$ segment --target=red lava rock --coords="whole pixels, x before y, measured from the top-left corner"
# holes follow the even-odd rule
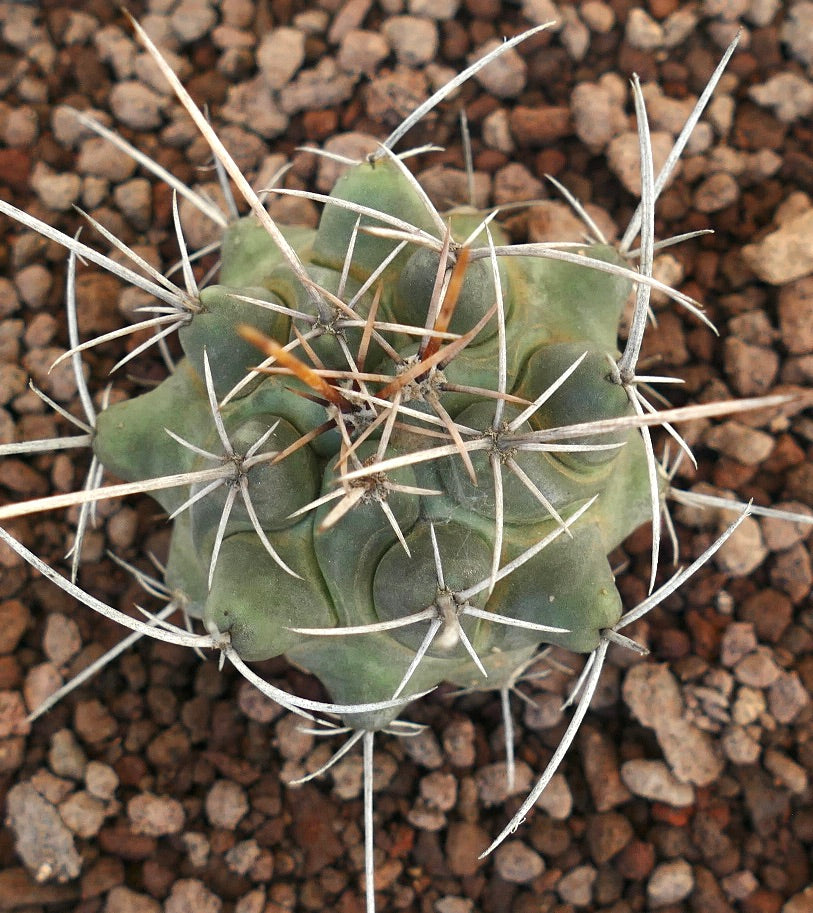
[[[517,104],[510,113],[510,123],[511,131],[520,147],[536,147],[548,145],[572,133],[573,129],[569,107],[528,107]]]
[[[304,872],[309,875],[322,871],[325,867],[334,863],[343,854],[344,849],[332,825],[336,818],[335,804],[312,787],[305,786],[296,791],[291,804],[294,832],[297,844],[305,850]]]
[[[25,605],[17,599],[11,599],[0,603],[0,654],[8,654],[14,651],[27,628],[31,623],[31,614]]]
[[[622,850],[634,835],[632,826],[627,817],[613,811],[600,814],[590,816],[587,823],[586,836],[591,856],[598,865],[606,863]]]
[[[116,721],[105,707],[97,700],[94,699],[77,703],[74,719],[74,724],[77,732],[85,742],[90,743],[98,742],[112,737],[119,730]]]
[[[474,822],[453,822],[448,829],[445,851],[447,864],[454,875],[461,876],[474,875],[484,862],[477,857],[488,847],[491,841],[485,830]]]
[[[648,877],[655,865],[655,849],[651,844],[639,839],[632,839],[619,853],[612,864],[628,880],[641,881]]]

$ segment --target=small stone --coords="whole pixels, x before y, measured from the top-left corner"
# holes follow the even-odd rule
[[[725,339],[723,355],[725,371],[736,391],[743,396],[754,396],[765,395],[771,388],[779,371],[779,357],[777,353],[761,346],[750,345],[734,337],[729,337]]]
[[[801,891],[793,895],[782,907],[781,913],[808,913],[813,907],[813,886],[809,886]]]
[[[473,765],[476,757],[475,734],[474,726],[470,720],[456,717],[445,728],[442,735],[443,749],[451,765],[458,768],[467,768]]]
[[[475,75],[475,79],[488,91],[499,98],[513,98],[519,95],[525,87],[527,78],[527,66],[522,58],[515,49],[511,48],[489,63]],[[503,43],[497,39],[492,39],[481,46],[474,54],[469,56],[469,65],[481,59]]]
[[[435,772],[421,778],[419,786],[421,796],[428,806],[447,812],[453,808],[457,800],[457,779],[450,773]]]
[[[459,0],[408,0],[408,8],[410,13],[417,16],[426,16],[441,21],[447,21],[454,18],[459,8]]]
[[[791,354],[800,355],[813,353],[813,276],[809,276],[787,284],[780,290],[778,309],[780,330],[783,344]]]
[[[169,897],[164,901],[164,913],[221,913],[223,906],[222,901],[205,886],[203,882],[197,879],[182,878],[173,883]]]
[[[524,843],[518,840],[510,840],[500,845],[495,854],[495,868],[500,877],[509,882],[519,884],[525,884],[542,874],[545,868],[544,862],[541,856]]]
[[[173,11],[170,19],[173,31],[182,44],[188,44],[198,41],[211,31],[217,20],[216,12],[207,3],[200,0],[183,0]]]
[[[251,839],[238,842],[226,853],[225,858],[226,863],[230,870],[239,875],[244,875],[248,873],[253,865],[260,856],[262,851],[256,840]]]
[[[762,538],[761,526],[756,518],[748,516],[740,524],[731,536],[719,549],[714,557],[714,561],[721,571],[733,577],[744,577],[749,575],[764,561],[768,554]]]
[[[578,907],[589,907],[592,901],[593,886],[598,874],[596,868],[591,865],[582,865],[576,867],[563,876],[556,884],[556,889],[563,902]]]
[[[808,783],[808,777],[805,768],[778,750],[770,748],[765,751],[763,762],[766,769],[776,777],[778,781],[792,792],[799,795],[806,791]]]
[[[26,722],[26,708],[22,696],[18,691],[2,690],[0,694],[0,739],[5,739],[11,736],[26,735],[31,725]]]
[[[781,672],[770,686],[768,694],[768,704],[771,715],[780,723],[785,724],[791,723],[801,710],[805,708],[810,700],[809,694],[802,683],[798,674],[794,672]]]
[[[573,804],[573,797],[564,775],[557,773],[552,778],[535,803],[535,807],[545,811],[553,820],[567,820],[572,812]]]
[[[509,790],[507,763],[499,762],[487,765],[477,771],[475,777],[481,802],[487,807],[502,804],[511,795],[519,793],[526,793],[530,788],[532,781],[532,773],[530,767],[524,762],[518,760],[515,764],[515,776],[513,789]]]
[[[611,168],[629,192],[639,198],[641,191],[640,166],[640,148],[637,133],[633,131],[626,131],[612,139],[607,148],[608,160]],[[658,173],[672,148],[673,140],[671,134],[661,131],[656,131],[651,134],[651,142],[655,173]],[[679,165],[670,180],[673,180],[679,170]]]
[[[627,20],[625,35],[625,40],[630,46],[643,51],[651,51],[662,47],[664,43],[664,32],[663,27],[641,8],[635,7],[630,10]]]
[[[409,738],[402,740],[402,744],[408,757],[422,766],[433,770],[443,766],[443,756],[440,745],[433,731],[428,728]]]
[[[740,193],[739,184],[732,175],[724,172],[718,172],[705,179],[694,192],[693,201],[694,208],[700,212],[707,213],[717,212],[735,203],[739,198]]]
[[[618,98],[608,85],[601,83],[584,82],[576,85],[571,95],[570,103],[575,132],[581,141],[594,153],[602,152],[612,139],[625,131],[627,127],[627,118]]]
[[[760,279],[774,285],[782,285],[813,273],[813,209],[807,209],[804,213],[786,221],[775,231],[769,234],[757,243],[743,246],[742,255],[746,263]]]
[[[98,761],[92,760],[87,765],[85,772],[85,783],[90,794],[102,800],[109,801],[113,799],[119,784],[119,778],[114,769],[108,765]]]
[[[770,107],[777,118],[784,123],[792,123],[809,115],[813,110],[813,83],[795,73],[783,72],[774,76],[762,84],[753,86],[748,91],[749,96],[762,107]]]
[[[605,812],[589,816],[587,824],[586,837],[592,859],[598,866],[610,861],[634,836],[632,825],[626,817],[617,812]]]
[[[13,148],[31,148],[36,142],[39,132],[38,118],[34,109],[28,105],[23,105],[9,111],[5,120],[3,132],[6,146]]]
[[[82,646],[82,642],[78,626],[75,621],[61,613],[52,612],[48,616],[43,641],[44,652],[53,663],[58,666],[64,665],[78,653]]]
[[[328,33],[328,41],[332,44],[339,44],[348,31],[354,28],[360,28],[371,7],[371,0],[346,0],[336,11]],[[402,7],[399,3],[399,12]]]
[[[173,798],[159,796],[149,793],[142,793],[131,798],[127,805],[127,813],[133,833],[156,837],[178,833],[182,830],[185,822],[185,813],[182,804]]]
[[[678,903],[690,894],[694,886],[694,877],[690,864],[683,859],[676,859],[659,864],[653,872],[647,884],[647,897],[652,907],[660,907]]]
[[[265,36],[259,46],[256,53],[257,66],[270,89],[280,89],[288,84],[305,60],[305,36],[301,31],[288,27],[275,28]]]
[[[81,174],[104,178],[114,183],[120,183],[130,178],[138,166],[136,162],[126,153],[113,146],[109,141],[97,136],[92,136],[82,141],[77,161],[77,171]]]
[[[748,765],[756,763],[761,753],[761,746],[758,740],[754,738],[746,728],[741,726],[734,726],[724,732],[721,742],[723,750],[726,756],[733,764],[742,765]]]
[[[50,768],[56,775],[69,778],[77,781],[83,779],[88,762],[85,753],[77,741],[72,731],[68,729],[60,729],[52,737],[48,757]]]
[[[439,44],[439,37],[437,27],[433,21],[413,16],[394,16],[384,22],[383,33],[396,55],[399,62],[409,67],[421,67],[436,58]]]
[[[136,130],[155,130],[163,124],[162,112],[165,104],[163,97],[140,82],[129,80],[115,84],[111,92],[110,101],[111,109],[117,120]]]
[[[737,901],[743,901],[753,893],[760,884],[752,872],[745,870],[741,870],[721,878],[721,886],[730,900]]]
[[[693,787],[689,784],[680,782],[671,772],[664,762],[658,760],[632,759],[623,764],[621,768],[621,779],[633,794],[655,801],[663,802],[675,807],[684,807],[693,804],[695,796]]]
[[[714,450],[736,460],[744,465],[754,466],[766,460],[774,448],[774,440],[772,436],[766,433],[750,427],[739,422],[732,420],[709,428],[703,436],[704,443]]]
[[[599,0],[587,0],[581,6],[579,10],[582,19],[592,32],[599,34],[608,34],[612,29],[615,23],[615,13],[610,5]]]
[[[105,807],[104,803],[83,790],[74,793],[59,805],[59,811],[63,820],[72,832],[78,836],[86,839],[95,836],[101,828],[105,818]]]
[[[460,877],[474,875],[485,862],[477,857],[488,847],[491,841],[485,830],[475,823],[456,821],[450,824],[448,831],[446,843],[446,860],[449,868],[453,875]]]
[[[743,684],[758,688],[766,688],[775,682],[780,675],[780,671],[773,658],[770,649],[766,647],[758,647],[755,651],[744,657],[735,666],[733,671],[737,680]]]
[[[190,832],[188,831],[183,833],[181,838],[186,849],[191,865],[196,868],[203,868],[208,862],[210,851],[210,845],[209,841],[205,835],[197,832]]]
[[[792,55],[798,60],[809,67],[813,67],[813,3],[808,0],[803,0],[791,5],[787,11],[780,32],[781,39],[789,48]]]
[[[580,733],[578,742],[586,777],[595,808],[600,812],[609,810],[628,801],[632,796],[622,781],[620,774],[616,746],[606,733],[593,726],[584,725]]]
[[[538,198],[544,193],[544,187],[541,181],[534,177],[526,167],[519,163],[510,163],[498,171],[494,179],[493,196],[495,205],[503,205],[507,203],[524,202]]]
[[[138,893],[122,885],[117,885],[112,888],[108,894],[103,913],[161,913],[162,909],[161,904],[146,894]]]
[[[74,726],[76,731],[85,742],[94,743],[110,738],[118,732],[118,726],[114,718],[103,704],[95,699],[93,700],[79,702],[76,706],[74,717]]]
[[[495,149],[508,155],[514,152],[516,147],[511,132],[509,115],[505,108],[501,107],[496,109],[484,118],[481,127],[483,141],[487,147]]]
[[[335,61],[331,58],[324,57],[313,69],[304,70],[298,74],[296,81],[285,86],[280,90],[279,105],[284,113],[291,115],[303,110],[320,110],[342,104],[352,96],[356,78],[340,71]]]
[[[518,145],[523,148],[546,146],[572,133],[572,122],[570,108],[563,106],[537,106],[515,105],[508,116],[512,133]]]
[[[18,600],[12,599],[0,603],[0,655],[5,655],[13,653],[26,630],[32,622],[32,617],[26,606]]]
[[[134,178],[115,187],[114,198],[117,206],[124,216],[136,230],[143,232],[150,228],[152,221],[152,188],[148,180],[144,178]]]
[[[731,711],[731,717],[733,722],[741,726],[746,726],[757,721],[766,708],[765,696],[761,690],[747,686],[741,686],[738,690]]]
[[[362,74],[370,76],[376,72],[381,62],[388,56],[390,49],[387,39],[378,32],[364,29],[350,29],[342,39],[339,49],[337,60],[340,67],[347,72],[356,75]]]
[[[219,780],[214,783],[207,794],[205,802],[206,813],[211,825],[232,831],[249,810],[248,800],[244,789],[235,782],[228,780]]]
[[[17,273],[14,279],[18,293],[23,302],[33,309],[38,309],[44,306],[53,281],[48,270],[40,264],[35,263],[25,267]]]
[[[471,899],[448,895],[436,901],[433,909],[435,913],[475,913],[473,902]]]
[[[7,823],[15,837],[15,846],[18,854],[36,881],[41,882],[52,881],[64,882],[77,878],[81,869],[81,858],[75,850],[72,835],[62,820],[56,808],[39,794],[29,782],[18,783],[10,789],[6,798]]]
[[[23,691],[26,705],[31,712],[35,711],[49,698],[61,688],[64,682],[58,668],[51,662],[44,662],[31,667],[26,673]]]
[[[260,75],[253,79],[229,88],[227,100],[221,111],[222,116],[230,122],[241,125],[267,139],[275,137],[283,133],[289,125],[289,119],[278,107],[267,79]]]
[[[68,211],[78,199],[81,191],[81,178],[76,173],[57,173],[42,162],[38,162],[33,169],[30,180],[32,186],[43,205],[53,211]]]

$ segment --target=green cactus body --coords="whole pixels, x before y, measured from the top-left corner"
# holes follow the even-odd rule
[[[496,312],[483,324],[498,295],[491,258],[473,259],[466,267],[447,330],[457,336],[482,327],[453,357],[416,376],[396,394],[413,416],[400,415],[380,453],[384,422],[365,432],[375,413],[353,394],[364,386],[351,381],[349,362],[366,345],[365,371],[394,378],[421,357],[421,333],[393,330],[365,336],[364,322],[377,295],[377,321],[420,329],[427,325],[443,240],[423,198],[390,159],[359,164],[338,181],[333,197],[408,221],[429,241],[406,243],[367,289],[362,287],[400,243],[362,230],[384,222],[365,215],[354,233],[358,212],[327,203],[317,230],[283,229],[314,284],[352,304],[357,320],[326,297],[320,310],[264,230],[250,217],[228,227],[223,241],[222,284],[206,289],[179,337],[186,357],[162,386],[142,396],[112,406],[98,417],[94,451],[107,468],[128,481],[231,464],[234,473],[205,495],[199,482],[155,495],[168,512],[199,496],[175,521],[166,580],[210,630],[228,632],[235,650],[248,661],[284,654],[319,677],[337,703],[391,699],[431,620],[390,630],[327,638],[292,632],[292,628],[341,628],[389,622],[435,607],[441,628],[410,680],[410,689],[423,690],[446,680],[463,686],[497,687],[545,641],[587,653],[596,648],[602,630],[618,623],[622,607],[606,554],[651,514],[642,436],[636,429],[592,440],[614,448],[572,452],[519,450],[504,441],[506,429],[525,407],[505,401],[495,428],[500,345],[505,351],[506,392],[531,403],[579,358],[583,361],[541,407],[513,430],[531,433],[596,419],[620,417],[631,411],[626,393],[611,377],[619,318],[630,288],[628,281],[583,266],[520,255],[499,258],[504,344]],[[338,408],[293,376],[258,374],[219,408],[231,453],[217,432],[206,386],[204,360],[208,360],[214,394],[222,400],[259,358],[237,329],[249,325],[284,346],[295,340],[288,308],[312,317],[298,328],[309,333],[313,366],[348,373],[330,382],[344,401]],[[497,538],[497,495],[492,477],[494,461],[507,468],[503,473],[499,568],[553,534],[551,543],[517,569],[462,601],[455,596],[490,578]],[[451,441],[435,418],[437,405],[459,425],[477,432],[470,453],[476,484],[459,454],[424,459],[421,452]],[[494,623],[481,616],[459,616],[459,625],[489,676],[478,670],[443,612],[455,614],[463,602],[487,613],[567,630],[552,634]],[[404,456],[407,465],[340,484],[338,477],[356,467]],[[459,244],[481,224],[477,212],[455,212],[448,217],[453,239]],[[598,499],[570,530],[555,537],[561,523],[530,491],[528,479],[564,520],[597,495]],[[380,728],[398,715],[396,709],[349,716],[356,727]],[[234,492],[243,474],[257,519],[274,556],[260,539],[246,505]],[[228,498],[233,501],[209,584],[209,565]],[[621,263],[613,249],[597,245],[580,251],[599,260]],[[245,471],[246,454],[264,434],[258,462]],[[335,523],[329,518],[342,497],[353,504]],[[432,534],[442,560],[443,586],[439,586]],[[365,437],[348,462],[347,446],[361,434]],[[336,495],[315,509],[300,511],[318,498]],[[382,381],[367,386],[374,394],[389,386]],[[494,226],[495,243],[506,243],[501,228]],[[302,362],[310,361],[301,347],[292,346]]]

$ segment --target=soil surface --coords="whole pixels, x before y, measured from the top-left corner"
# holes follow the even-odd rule
[[[580,236],[582,229],[544,175],[552,175],[585,204],[601,226],[624,229],[635,207],[637,152],[629,79],[638,73],[647,99],[657,166],[737,29],[741,43],[658,208],[657,238],[709,227],[715,232],[668,249],[656,259],[656,275],[703,302],[721,337],[666,299],[653,301],[658,321],[644,340],[647,373],[679,375],[686,383],[667,390],[674,405],[810,387],[813,367],[813,3],[769,0],[506,2],[495,0],[221,0],[156,0],[130,8],[162,46],[254,185],[263,188],[286,162],[285,187],[330,190],[338,166],[299,148],[311,145],[358,157],[483,47],[554,17],[559,21],[446,100],[400,146],[444,145],[410,162],[440,206],[468,200],[458,114],[465,109],[472,138],[475,200],[481,206],[540,199],[538,206],[508,210],[505,220],[515,240]],[[548,676],[520,686],[537,706],[514,699],[518,785],[507,797],[499,699],[495,693],[453,698],[440,688],[405,715],[429,728],[415,739],[376,738],[375,807],[378,909],[432,913],[563,913],[575,910],[717,913],[806,913],[812,909],[813,623],[809,527],[751,518],[729,548],[630,632],[651,650],[647,659],[613,648],[593,706],[572,750],[528,821],[490,859],[477,860],[544,767],[568,722],[560,708],[583,659],[556,651],[547,658]],[[137,644],[32,725],[24,714],[122,637],[122,631],[56,589],[6,548],[0,548],[0,792],[6,825],[0,829],[0,910],[129,913],[363,911],[360,758],[352,752],[325,776],[299,789],[283,783],[323,764],[340,742],[316,739],[215,658],[152,642]],[[0,3],[0,197],[71,234],[80,226],[76,203],[162,270],[176,262],[171,193],[148,172],[78,126],[65,105],[92,112],[182,180],[218,194],[207,148],[144,54],[115,3]],[[83,416],[70,368],[47,369],[67,345],[64,249],[3,217],[0,226],[0,443],[78,433],[27,388],[28,377],[71,414]],[[813,506],[813,419],[797,404],[682,428],[701,464],[678,472],[679,485],[809,512]],[[82,587],[125,611],[153,603],[106,550],[149,571],[149,554],[166,554],[167,534],[153,501],[139,498],[100,506],[79,576]],[[0,461],[0,501],[13,502],[82,486],[88,463],[84,450]],[[79,267],[78,310],[83,334],[103,334],[122,325],[144,299],[97,269]],[[8,528],[63,574],[77,518],[75,510],[12,521]],[[627,607],[646,596],[652,534],[642,528],[612,558]],[[725,521],[714,512],[675,508],[681,564],[701,554]],[[146,338],[138,335],[86,352],[92,392],[101,395],[115,361]],[[164,376],[160,358],[147,354],[116,375],[113,397],[137,391]],[[297,694],[324,698],[318,683],[279,660],[259,665],[262,675]],[[311,202],[291,199],[270,204],[279,220],[314,224],[319,212]],[[211,224],[186,212],[187,240],[195,248],[211,239]]]

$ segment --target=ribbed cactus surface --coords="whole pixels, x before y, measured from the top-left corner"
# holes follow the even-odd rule
[[[448,213],[444,238],[417,184],[387,157],[354,165],[337,183],[316,230],[281,228],[314,285],[296,275],[266,231],[250,216],[225,229],[219,284],[203,289],[179,335],[185,358],[156,390],[110,407],[97,417],[94,453],[111,473],[131,481],[191,472],[195,481],[154,495],[174,518],[166,582],[210,631],[228,632],[232,646],[247,661],[285,655],[319,677],[339,704],[384,700],[393,697],[432,626],[436,635],[410,677],[409,691],[422,691],[443,681],[495,688],[544,641],[587,653],[597,647],[600,631],[617,623],[622,607],[606,555],[649,515],[649,482],[639,431],[537,444],[546,429],[625,415],[631,408],[625,391],[612,377],[619,319],[631,286],[625,279],[586,266],[536,257],[493,254],[507,242],[500,228],[470,209]],[[314,636],[291,629],[352,628],[402,620],[424,612],[413,624],[337,637]],[[378,729],[397,714],[397,708],[354,716],[354,725]],[[595,244],[576,251],[599,261],[623,263],[612,248]],[[269,352],[267,372],[245,375],[261,358],[257,345]],[[569,517],[597,498],[570,528]],[[396,219],[411,227],[395,236]]]

